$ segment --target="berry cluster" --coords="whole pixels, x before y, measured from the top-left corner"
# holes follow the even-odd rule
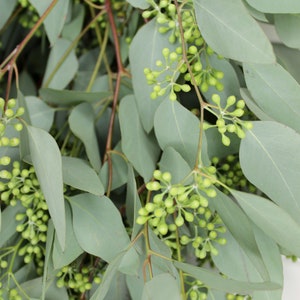
[[[176,236],[180,228],[184,228],[184,224],[188,229],[188,235],[186,230],[181,230],[179,239],[181,246],[192,245],[196,258],[205,259],[208,253],[215,255],[219,254],[213,244],[216,242],[220,244],[225,244],[226,240],[219,237],[219,233],[225,232],[225,228],[218,214],[209,207],[209,198],[216,197],[216,192],[212,185],[216,182],[215,174],[216,170],[213,166],[204,169],[200,172],[193,172],[193,183],[184,185],[182,184],[171,185],[171,173],[155,170],[153,176],[155,181],[149,182],[146,186],[149,191],[157,192],[153,197],[153,201],[148,203],[139,210],[139,216],[136,221],[139,225],[147,222],[153,228],[154,232],[162,238],[170,248],[177,249]]]
[[[10,137],[12,138],[7,137],[7,127],[10,126],[16,131],[18,132],[22,130],[23,126],[18,119],[18,118],[24,114],[24,108],[22,107],[16,108],[17,104],[16,100],[12,98],[7,101],[7,104],[3,98],[0,98],[0,147],[3,146],[7,146],[14,147],[19,145],[19,138],[15,137]]]
[[[226,296],[226,300],[251,300],[252,298],[252,297],[248,295],[244,295],[236,294],[227,293]]]
[[[60,288],[65,287],[69,290],[70,298],[75,300],[77,296],[84,293],[88,291],[92,288],[92,284],[90,279],[91,267],[80,267],[77,265],[69,265],[62,268],[57,274],[57,278],[56,285]],[[101,280],[100,276],[93,277],[93,283],[100,284]]]
[[[216,105],[207,104],[205,108],[207,110],[217,117],[216,124],[212,125],[207,123],[204,124],[204,128],[206,129],[214,127],[218,128],[219,133],[222,135],[222,142],[225,146],[229,146],[231,141],[229,137],[224,133],[235,133],[239,138],[243,139],[245,136],[245,131],[242,129],[250,130],[253,126],[251,122],[240,119],[244,114],[245,103],[244,100],[240,100],[236,101],[236,96],[228,96],[225,107],[221,107],[221,97],[217,94],[212,94],[212,100]]]
[[[24,11],[20,16],[18,20],[22,27],[29,29],[33,28],[36,23],[39,19],[39,17],[38,13],[34,7],[34,6],[31,5],[29,0],[18,0],[18,1],[20,5],[24,10]],[[39,38],[42,34],[42,29],[40,28],[35,31],[35,35]]]
[[[237,154],[227,155],[223,160],[213,156],[212,161],[213,165],[215,166],[217,170],[218,177],[219,181],[228,187],[236,190],[240,190],[245,191],[251,193],[257,193],[257,188],[247,180],[242,171],[238,156]],[[215,184],[219,188],[223,190],[224,193],[228,194],[230,192],[226,189],[222,189],[222,185]]]
[[[208,289],[204,283],[199,280],[190,279],[189,276],[186,276],[185,279],[185,284],[190,288],[186,291],[186,295],[187,299],[194,300],[206,300],[208,296],[207,293],[208,293]]]
[[[7,296],[8,296],[8,300],[21,300],[23,299],[21,295],[19,293],[17,289],[13,288],[14,289],[10,289]],[[3,298],[3,292],[4,292],[2,288],[2,284],[0,281],[0,300],[5,300],[5,298]]]
[[[36,265],[36,270],[39,275],[41,275],[43,270],[43,260],[45,252],[45,244],[46,240],[47,224],[49,217],[48,208],[44,197],[42,193],[33,167],[25,168],[21,169],[20,163],[16,161],[12,165],[12,171],[2,170],[0,173],[0,178],[6,180],[6,182],[0,182],[1,199],[5,205],[15,206],[19,203],[24,208],[23,212],[17,214],[15,218],[19,223],[16,228],[16,231],[20,233],[22,240],[19,247],[18,252],[19,255],[24,257],[24,262],[27,263],[34,261]]]
[[[180,84],[176,82],[179,72],[185,73],[186,71],[182,57],[182,50],[179,46],[175,51],[171,51],[167,48],[162,49],[162,54],[164,58],[164,62],[160,60],[156,61],[156,66],[160,68],[160,71],[153,71],[148,68],[144,68],[144,73],[146,77],[147,81],[149,85],[153,85],[153,90],[150,96],[152,99],[156,99],[157,97],[165,95],[166,92],[170,90],[170,100],[177,100],[176,92],[183,91],[188,93],[191,89],[190,85],[186,84]],[[168,75],[162,76],[167,70],[168,72]],[[170,76],[169,73],[173,73]]]

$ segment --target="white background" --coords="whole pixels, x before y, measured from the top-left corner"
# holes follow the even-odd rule
[[[286,259],[284,256],[282,259],[283,260],[284,282],[284,286],[282,300],[300,300],[300,259],[296,262],[291,261],[290,259]]]

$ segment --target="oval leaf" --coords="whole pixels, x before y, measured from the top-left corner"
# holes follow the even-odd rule
[[[148,68],[156,70],[157,68],[155,64],[157,60],[164,60],[163,56],[161,52],[163,48],[168,47],[170,51],[174,51],[178,45],[178,43],[170,44],[168,40],[168,35],[158,33],[159,25],[154,18],[153,20],[144,25],[133,38],[130,48],[129,56],[132,75],[132,82],[137,103],[138,110],[141,117],[141,121],[145,130],[149,133],[153,127],[153,120],[155,111],[163,99],[160,99],[152,100],[149,95],[151,94],[153,88],[154,87],[148,84],[143,69]],[[172,70],[164,72],[164,76],[168,75],[173,76],[173,71]],[[143,47],[141,52],[141,46],[145,44],[147,40],[147,46]]]
[[[156,276],[146,283],[144,287],[142,296],[142,300],[153,300],[151,299],[159,300],[163,300],[167,299],[178,300],[182,299],[181,296],[180,291],[177,280],[169,274],[167,273],[163,273]]]
[[[275,15],[274,16],[274,22],[276,30],[280,38],[283,42],[286,45],[292,48],[300,48],[300,40],[298,28],[300,27],[300,14],[277,14]]]
[[[149,181],[151,179],[153,170],[155,169],[159,153],[159,149],[157,146],[155,138],[153,134],[147,134],[144,130],[141,123],[140,118],[135,102],[134,96],[126,96],[121,102],[119,112],[119,116],[122,140],[122,149],[126,156],[145,181]]]
[[[276,203],[293,217],[296,222],[300,224],[299,218],[300,212],[300,201],[299,197],[300,189],[299,181],[300,175],[300,135],[290,128],[275,122],[268,121],[264,122],[253,122],[254,126],[252,130],[247,132],[245,139],[242,140],[240,150],[240,161],[242,169],[246,177],[256,186]]]
[[[64,39],[58,39],[52,49],[49,56],[42,86],[57,89],[64,89],[73,78],[78,68],[78,62],[74,51],[73,49],[67,57],[64,57],[65,53],[72,42]]]
[[[54,45],[57,39],[60,34],[62,29],[65,22],[66,16],[68,10],[69,4],[69,0],[59,0],[46,18],[44,22],[45,30],[49,39],[50,43],[50,44]],[[53,1],[54,0],[42,0],[44,1],[36,0],[29,0],[29,1],[32,5],[38,12],[40,16],[43,14]]]
[[[248,294],[256,290],[275,290],[281,287],[279,284],[271,282],[248,282],[229,279],[223,277],[223,276],[204,268],[180,262],[175,262],[174,265],[178,268],[191,275],[195,278],[201,280],[204,284],[213,289],[222,290],[227,292]]]
[[[159,107],[155,115],[154,126],[155,131],[160,147],[164,150],[166,147],[171,146],[187,161],[191,168],[193,168],[195,164],[198,153],[198,147],[200,128],[200,122],[193,114],[176,101],[172,101],[167,98]],[[205,135],[203,135],[202,152],[202,161],[206,166],[209,162],[209,160],[206,151],[206,142]]]
[[[60,151],[53,137],[47,132],[41,129],[30,126],[27,126],[30,153],[32,162],[43,193],[48,206],[49,212],[55,228],[61,248],[64,249],[65,245],[66,224],[63,186],[62,167],[61,156]]]
[[[104,195],[104,188],[100,179],[95,171],[83,160],[78,158],[70,157],[62,157],[62,161],[63,179],[64,183],[80,190],[88,192],[97,195]]]
[[[94,121],[94,113],[93,109],[91,105],[87,103],[81,103],[73,109],[69,117],[69,124],[72,131],[83,143],[85,147],[87,155],[91,164],[96,171],[99,172],[101,167],[100,152],[96,135]]]
[[[268,13],[300,13],[300,2],[296,0],[275,1],[273,0],[246,0],[251,6],[260,11]]]
[[[231,191],[232,194],[238,202],[247,215],[252,219],[255,224],[259,227],[269,236],[286,249],[290,251],[296,256],[300,256],[300,225],[295,222],[290,216],[290,215],[278,206],[269,200],[256,195],[246,193],[237,191]]]
[[[251,64],[244,64],[244,69],[247,86],[252,96],[258,105],[263,111],[264,113],[268,115],[273,119],[289,126],[300,132],[300,124],[299,120],[300,116],[300,86],[296,80],[281,66],[278,64],[267,65]]]
[[[217,52],[226,57],[240,61],[260,63],[266,64],[275,62],[275,58],[271,44],[262,30],[254,19],[249,14],[240,0],[229,0],[225,1],[221,0],[194,0],[197,22],[206,42]]]
[[[82,249],[89,253],[99,257],[108,262],[110,262],[127,247],[130,241],[127,233],[122,221],[120,213],[110,199],[104,196],[100,197],[89,194],[81,194],[70,198],[70,202],[73,214],[73,226],[76,237]]]

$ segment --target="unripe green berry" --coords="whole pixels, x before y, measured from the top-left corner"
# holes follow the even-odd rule
[[[176,60],[178,56],[176,52],[171,52],[169,56],[171,62]]]
[[[186,84],[182,84],[184,85],[181,85],[181,90],[184,92],[189,92],[191,89],[190,85]]]
[[[197,62],[193,65],[193,69],[197,72],[201,71],[202,69],[202,65],[200,61]]]
[[[203,82],[200,87],[201,91],[205,93],[206,92],[207,92],[209,87],[207,83],[205,82]]]
[[[14,129],[19,132],[22,131],[23,127],[24,126],[20,123],[16,123],[15,125],[14,123]]]
[[[215,231],[210,231],[209,236],[209,238],[214,240],[214,238],[215,240],[217,236],[217,232]]]
[[[146,184],[146,188],[150,191],[157,191],[161,189],[161,186],[159,182],[155,181],[151,182],[150,182]]]
[[[225,146],[229,146],[230,144],[230,138],[228,137],[224,134],[222,134],[222,142]]]
[[[220,105],[220,101],[221,99],[219,95],[217,94],[213,94],[211,98],[213,102],[217,104],[219,107]]]
[[[17,138],[11,138],[9,142],[9,144],[11,147],[15,147],[19,145],[20,144],[20,140]]]
[[[139,214],[139,215],[143,216],[147,216],[149,212],[145,207],[141,207],[143,208],[140,208],[138,212]]]
[[[165,58],[166,59],[167,59],[170,53],[170,50],[167,48],[163,48],[162,53]]]
[[[180,241],[182,245],[186,245],[190,242],[190,238],[186,235],[182,235],[184,236],[181,236]]]
[[[10,164],[11,160],[11,158],[7,156],[4,156],[0,158],[0,165],[2,165],[6,166]]]
[[[148,202],[145,206],[145,208],[147,212],[148,213],[144,215],[148,215],[149,212],[153,212],[155,208],[155,207],[154,203],[149,202],[149,204]],[[139,213],[140,215],[140,212]]]
[[[236,101],[236,97],[232,95],[233,96],[229,96],[227,99],[227,107],[229,107],[233,105]]]
[[[14,98],[10,98],[12,99],[9,99],[7,103],[7,107],[10,109],[15,107],[16,105],[16,100]]]
[[[216,196],[217,194],[215,190],[213,189],[208,189],[205,191],[208,197],[209,196],[211,198],[217,197]]]
[[[165,235],[168,233],[168,227],[166,223],[164,222],[163,222],[159,224],[157,228],[160,234]]]
[[[184,212],[184,216],[186,221],[189,222],[193,222],[194,220],[194,215],[192,213],[185,211]]]
[[[164,209],[160,208],[158,208],[154,210],[154,216],[158,218],[162,217],[165,213]]]
[[[236,126],[233,124],[230,124],[226,125],[226,128],[228,132],[232,133],[236,132]]]
[[[171,174],[168,172],[164,172],[162,175],[162,180],[166,181],[166,182],[170,183],[172,178]]]
[[[181,227],[184,223],[184,218],[180,215],[178,215],[175,220],[175,224],[177,227]]]
[[[8,264],[9,263],[5,260],[1,260],[0,263],[0,267],[3,269],[7,268]]]
[[[242,126],[246,128],[247,130],[251,130],[253,127],[253,123],[248,121],[244,121],[242,124]]]
[[[239,117],[243,116],[244,112],[244,110],[242,109],[237,108],[237,109],[230,113],[232,116]]]
[[[188,48],[188,53],[194,55],[198,52],[197,47],[193,45]]]
[[[2,137],[1,138],[0,143],[0,147],[1,145],[4,146],[8,146],[10,142],[9,138],[8,138],[4,136]]]
[[[166,208],[170,208],[173,207],[174,203],[174,200],[172,198],[168,197],[165,201],[165,206]]]
[[[162,172],[159,170],[155,170],[153,173],[153,177],[158,180],[161,180]]]
[[[245,105],[245,101],[244,100],[240,100],[236,103],[236,107],[242,109],[244,109]]]
[[[142,13],[142,17],[146,19],[150,18],[152,14],[150,11],[145,11]]]
[[[14,115],[14,111],[13,110],[8,108],[8,110],[7,108],[4,114],[7,118],[12,118]]]

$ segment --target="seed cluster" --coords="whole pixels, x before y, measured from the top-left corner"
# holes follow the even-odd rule
[[[180,233],[180,242],[181,246],[191,245],[193,247],[195,256],[200,259],[205,259],[208,253],[209,253],[217,256],[218,252],[213,243],[225,244],[226,240],[219,236],[226,230],[217,212],[209,207],[209,199],[216,197],[216,192],[213,185],[216,180],[215,175],[216,169],[213,166],[203,169],[201,173],[195,172],[193,178],[193,183],[189,184],[171,184],[172,175],[168,172],[154,171],[153,176],[155,180],[146,185],[147,189],[155,193],[151,202],[146,203],[139,211],[139,216],[136,220],[138,224],[144,224],[147,222],[153,229],[155,233],[161,237],[170,248],[176,249],[178,246],[176,242],[176,234]]]

